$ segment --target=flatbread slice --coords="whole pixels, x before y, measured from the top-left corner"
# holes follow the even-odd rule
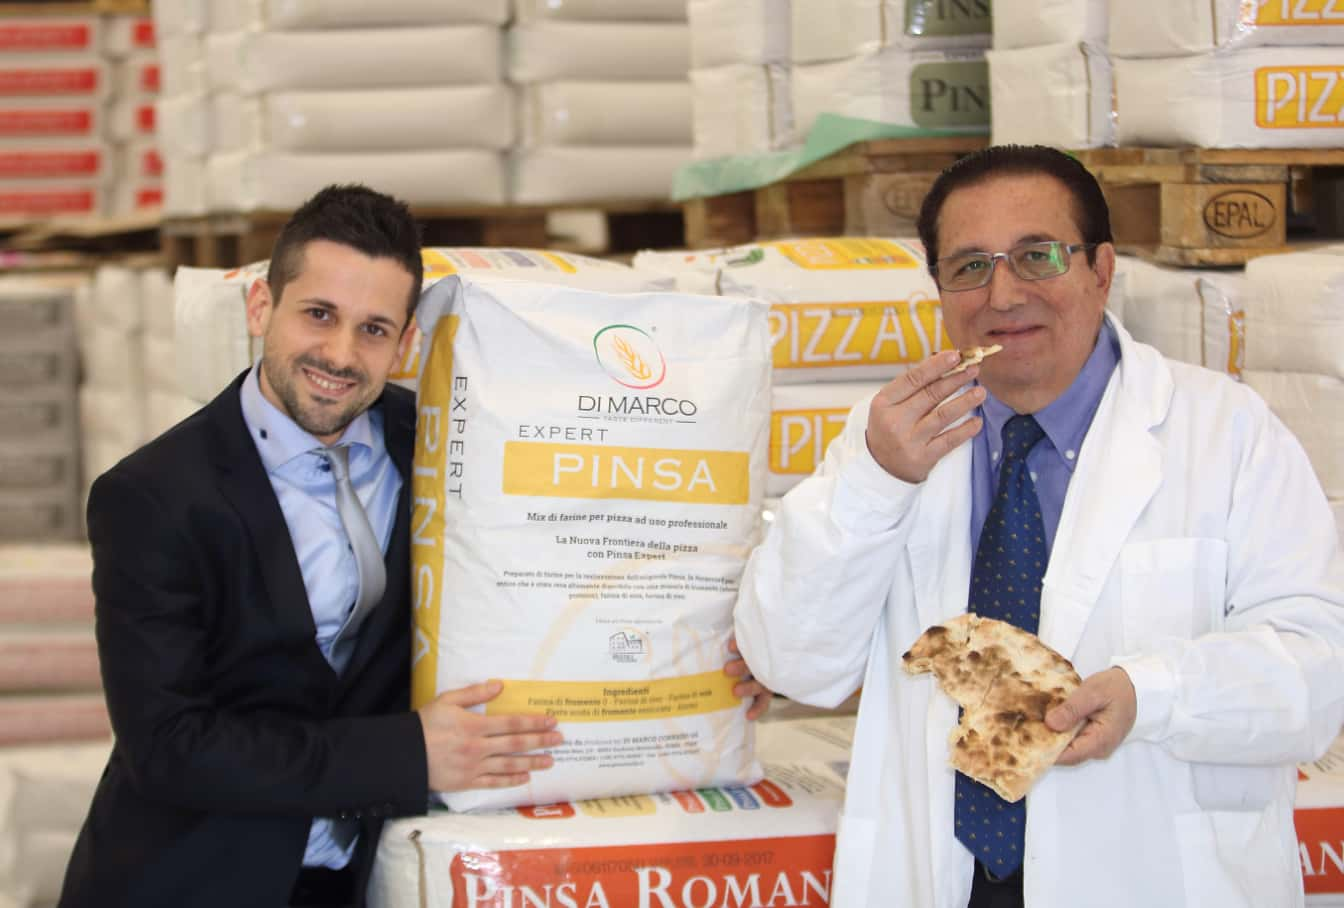
[[[1082,725],[1064,732],[1053,732],[1044,722],[1045,712],[1064,701],[1082,681],[1070,662],[1035,636],[1008,623],[968,613],[928,629],[902,657],[904,670],[912,675],[931,671],[945,692],[962,707],[962,719],[949,738],[950,763],[956,769],[986,785],[1010,803],[1021,799],[1062,753]]]
[[[961,359],[955,367],[944,374],[945,377],[962,372],[971,366],[979,364],[987,357],[1002,351],[1003,347],[999,343],[983,347],[975,347],[965,348],[960,350]]]

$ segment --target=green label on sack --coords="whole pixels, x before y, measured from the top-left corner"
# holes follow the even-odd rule
[[[906,35],[918,37],[940,37],[991,33],[991,0],[909,0],[906,5]]]
[[[942,62],[921,64],[914,67],[911,74],[910,97],[912,118],[918,126],[929,129],[988,127],[990,123],[990,93],[988,64],[984,61]]]

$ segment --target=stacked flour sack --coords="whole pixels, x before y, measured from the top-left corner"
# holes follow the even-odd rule
[[[821,465],[828,444],[840,433],[853,405],[876,392],[882,385],[939,350],[949,348],[936,286],[926,269],[922,248],[916,241],[847,237],[770,242],[705,252],[670,253],[642,252],[635,258],[635,267],[671,276],[668,283],[686,290],[768,301],[773,381],[770,441],[766,494],[773,499],[782,495]]]
[[[118,174],[110,203],[112,215],[156,212],[163,202],[162,159],[158,148],[156,106],[162,84],[154,21],[149,16],[117,16],[104,19],[104,48],[110,63],[115,95],[110,113],[109,132],[118,150]]]
[[[521,134],[509,162],[510,202],[529,206],[614,200],[660,200],[669,198],[674,172],[691,157],[691,92],[688,78],[689,56],[685,0],[518,0],[507,38],[508,76],[518,86]]]
[[[181,392],[177,376],[177,353],[174,335],[172,282],[167,271],[151,259],[141,262],[131,259],[98,267],[89,292],[81,297],[77,313],[83,383],[80,389],[80,412],[84,452],[83,466],[85,495],[92,481],[128,454],[190,414],[198,406]]]
[[[994,144],[1041,144],[1068,149],[1103,147],[1115,144],[1115,114],[1112,100],[1114,83],[1107,45],[1108,0],[993,0],[993,49],[988,55],[992,97],[992,135]]]
[[[107,212],[110,188],[118,174],[115,153],[108,140],[108,106],[113,85],[108,61],[102,56],[103,22],[96,16],[55,16],[7,17],[0,32],[0,217],[37,217],[57,215],[99,215]]]
[[[1165,266],[1124,255],[1117,257],[1116,271],[1107,307],[1137,341],[1151,345],[1170,359],[1202,366],[1240,378],[1245,356],[1245,319],[1253,290],[1241,269],[1202,270]]]
[[[6,276],[0,280],[0,542],[72,540],[82,535],[77,385],[79,372],[75,327],[76,298],[84,294],[88,279],[80,274],[41,276]]]
[[[507,17],[507,0],[388,0],[378,3],[260,0],[238,3],[219,0],[188,16],[180,10],[162,13],[183,36],[182,47],[203,50],[204,69],[183,53],[185,92],[171,92],[161,107],[171,212],[291,210],[324,185],[341,182],[366,182],[416,205],[492,205],[504,202],[503,150],[512,143],[515,127],[511,93],[502,78],[501,24]],[[173,171],[180,159],[188,161],[180,184],[187,196],[179,207],[174,194],[180,181]],[[202,176],[206,197],[190,196],[190,179]]]
[[[757,155],[786,148],[795,141],[790,83],[791,0],[691,0],[687,3],[690,37],[694,159],[703,160],[736,155]]]
[[[1254,258],[1245,266],[1249,288],[1244,311],[1244,367],[1240,377],[1263,396],[1274,412],[1301,441],[1334,508],[1337,526],[1344,537],[1344,421],[1338,417],[1344,412],[1344,314],[1339,303],[1344,297],[1344,246],[1337,245],[1308,252],[1298,252]]]
[[[0,546],[0,906],[24,908],[55,905],[73,845],[111,748],[111,731],[103,699],[94,632],[94,606],[91,585],[92,560],[86,544],[48,544]]]
[[[724,674],[738,582],[757,535],[765,474],[770,385],[770,345],[766,306],[756,301],[666,291],[626,293],[459,274],[442,279],[424,293],[417,316],[424,334],[417,403],[412,554],[416,577],[412,663],[413,703],[493,677],[503,680],[502,694],[484,706],[487,713],[553,714],[566,740],[551,751],[556,765],[515,788],[446,793],[443,800],[455,811],[758,783],[761,775],[745,704],[733,695],[734,679]]]
[[[1114,58],[1120,144],[1266,148],[1336,147],[1344,143],[1344,93],[1336,87],[1344,60],[1344,12],[1334,0],[1224,0],[1184,5],[1158,0],[1112,4],[1109,26],[1111,51]]]
[[[991,16],[989,0],[791,0],[791,37],[793,116],[799,136],[806,136],[823,113],[905,127],[911,134],[988,133],[990,125],[989,77],[984,52],[991,42]]]
[[[775,719],[776,708],[758,725],[757,740],[765,777],[754,785],[713,787],[464,814],[432,809],[428,815],[386,823],[367,895],[371,908],[415,905],[433,908],[468,905],[559,906],[822,906],[830,903],[834,848],[854,727],[854,715]]]

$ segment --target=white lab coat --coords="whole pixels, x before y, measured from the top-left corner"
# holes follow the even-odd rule
[[[1109,759],[1049,770],[1028,796],[1023,881],[1027,908],[1178,908],[1272,908],[1304,903],[1293,821],[1294,763],[1322,754],[1344,722],[1344,559],[1326,500],[1300,445],[1251,390],[1213,372],[1165,360],[1117,326],[1122,354],[1078,457],[1044,580],[1039,635],[1087,676],[1117,663],[1128,671],[1138,694],[1138,716],[1131,734]],[[929,675],[906,676],[899,658],[925,628],[966,611],[971,564],[971,444],[945,456],[921,485],[909,485],[883,472],[866,450],[867,402],[857,405],[818,473],[785,496],[770,535],[749,562],[735,616],[737,639],[754,674],[775,690],[806,703],[833,706],[863,685],[845,808],[839,832],[832,905],[843,907],[966,908],[974,862],[953,835],[954,774],[948,764],[948,741],[958,710]]]

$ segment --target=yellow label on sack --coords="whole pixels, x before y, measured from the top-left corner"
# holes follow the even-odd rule
[[[494,249],[461,247],[447,250],[427,247],[421,253],[424,278],[427,284],[465,270],[481,273],[514,269],[533,269],[539,273],[558,271],[567,274],[577,273],[577,268],[561,254],[538,250],[503,248]]]
[[[428,281],[440,279],[457,273],[457,267],[444,253],[439,250],[431,248],[423,248],[421,252],[424,279]]]
[[[888,240],[872,238],[825,238],[776,242],[763,245],[774,248],[799,267],[809,270],[906,269],[919,268],[923,265],[900,245]]]
[[[1245,353],[1245,310],[1237,310],[1227,314],[1227,324],[1229,340],[1228,361],[1226,365],[1226,370],[1229,375],[1241,379]]]
[[[405,352],[389,374],[389,380],[396,381],[413,379],[418,376],[420,360],[420,350],[423,340],[423,335],[413,315],[407,330],[411,336]]]
[[[843,431],[849,408],[828,408],[826,409],[778,410],[772,412],[769,453],[770,471],[777,474],[808,475],[815,471],[831,441]]]
[[[1243,0],[1244,4],[1255,6],[1254,23],[1259,26],[1314,26],[1338,24],[1344,25],[1344,0]]]
[[[431,701],[438,692],[438,641],[443,583],[443,549],[447,479],[452,471],[453,452],[462,442],[452,438],[450,413],[453,405],[453,344],[460,320],[456,315],[439,319],[419,390],[413,462],[411,520],[412,598],[412,705],[415,709]]]
[[[576,267],[559,255],[549,252],[542,252],[541,255],[548,261],[555,265],[556,269],[564,273],[571,274],[577,273]]]
[[[704,714],[738,707],[741,701],[731,692],[737,680],[718,670],[695,675],[635,682],[503,680],[503,692],[485,704],[486,715],[548,714],[563,722],[603,722],[668,719],[682,716]]]
[[[591,499],[619,499],[731,505],[747,504],[749,489],[749,455],[745,452],[705,450],[663,449],[512,441],[504,443],[503,492],[509,495]]]
[[[615,818],[653,815],[656,811],[656,805],[651,797],[644,795],[634,795],[630,796],[598,798],[575,802],[575,806],[585,815],[596,818]]]
[[[933,353],[953,346],[944,329],[941,307],[937,299],[824,303],[789,303],[772,305],[769,314],[773,366],[777,369],[801,369],[831,367],[914,364],[922,361]]]
[[[1262,67],[1255,71],[1255,96],[1256,126],[1267,129],[1326,128],[1344,128],[1344,65],[1334,66],[1294,66]]]

